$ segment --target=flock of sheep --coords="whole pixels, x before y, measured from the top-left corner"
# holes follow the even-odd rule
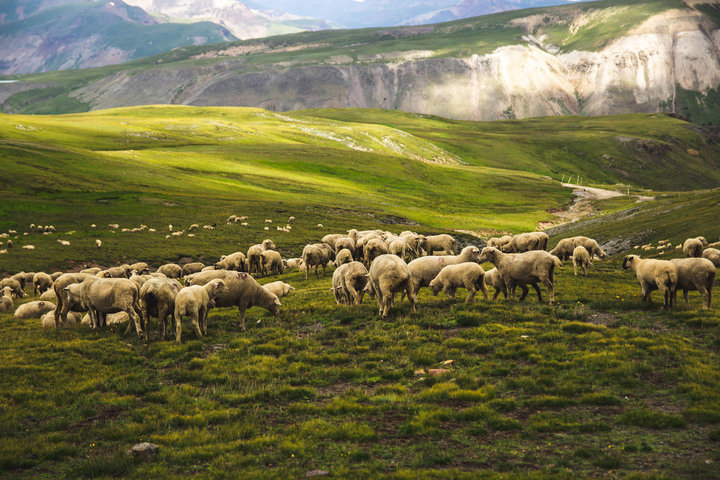
[[[467,289],[466,303],[471,302],[478,290],[489,300],[488,285],[495,289],[493,301],[501,294],[514,300],[517,287],[521,289],[520,301],[524,300],[532,285],[542,303],[541,283],[547,288],[551,306],[555,302],[554,271],[565,260],[572,259],[576,276],[579,268],[585,276],[593,257],[606,258],[606,254],[594,239],[581,236],[563,239],[548,253],[548,236],[540,231],[490,239],[484,249],[469,245],[456,254],[458,242],[448,234],[424,236],[408,230],[397,234],[380,230],[359,231],[352,229],[345,233],[325,235],[318,243],[306,245],[300,258],[283,259],[272,239],[267,239],[243,252],[233,252],[209,267],[199,262],[161,265],[153,273],[146,262],[101,269],[95,266],[76,273],[19,273],[0,281],[0,312],[12,311],[14,297],[23,297],[30,282],[37,300],[20,305],[15,311],[16,318],[40,318],[45,328],[80,322],[96,328],[120,321],[128,321],[126,333],[135,330],[140,337],[148,327],[151,316],[158,319],[158,332],[161,339],[173,332],[177,342],[181,342],[183,317],[189,317],[195,335],[200,338],[207,333],[207,317],[209,308],[238,307],[241,329],[245,330],[245,314],[247,309],[257,305],[278,316],[282,297],[295,288],[281,281],[260,285],[254,277],[281,274],[288,269],[299,268],[307,278],[312,269],[319,278],[319,269],[334,267],[331,290],[338,305],[360,305],[365,294],[377,299],[380,316],[387,316],[398,293],[407,298],[414,312],[420,288],[429,287],[436,296],[441,291],[449,298],[454,298],[458,287]],[[716,269],[720,264],[720,251],[709,246],[703,237],[687,239],[682,248],[687,258],[669,260],[643,259],[634,254],[624,257],[623,267],[634,270],[642,289],[642,299],[649,301],[652,290],[660,290],[666,307],[675,303],[678,288],[682,290],[687,304],[689,290],[698,290],[702,296],[704,308],[709,308]],[[227,223],[245,221],[243,217],[231,216]],[[495,267],[486,272],[480,265],[491,262]],[[285,228],[292,228],[292,216]]]

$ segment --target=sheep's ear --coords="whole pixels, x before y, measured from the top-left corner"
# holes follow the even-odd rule
[[[295,287],[291,286],[289,286],[290,291],[291,290],[295,290]]]
[[[280,300],[277,298],[274,299],[274,304],[280,306],[281,304]]]

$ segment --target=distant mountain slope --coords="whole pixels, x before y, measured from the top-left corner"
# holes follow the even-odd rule
[[[242,2],[235,0],[187,0],[178,2],[174,0],[126,0],[126,3],[139,7],[150,13],[172,21],[192,21],[207,20],[224,26],[240,39],[258,38],[274,35],[292,33],[309,30],[313,31],[331,28],[330,24],[324,20],[309,18],[280,11],[252,9]]]
[[[40,2],[29,2],[21,0],[3,0],[0,4],[0,71],[5,74],[39,72],[76,68],[87,68],[123,62],[161,53],[180,46],[208,44],[237,39],[225,28],[210,22],[190,24],[163,24],[140,8],[129,6],[120,0],[84,1],[57,0]]]
[[[146,104],[175,104],[255,106],[277,111],[311,108],[348,107],[393,109],[460,119],[485,120],[522,118],[552,115],[602,115],[628,113],[671,112],[683,114],[703,123],[720,123],[720,33],[717,20],[720,16],[716,2],[694,2],[694,8],[679,0],[605,1],[539,9],[519,10],[429,26],[313,32],[215,46],[187,47],[132,64],[82,72],[57,73],[19,78],[17,83],[0,85],[0,100],[4,112],[54,113]]]

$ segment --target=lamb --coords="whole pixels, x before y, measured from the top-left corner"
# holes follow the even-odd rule
[[[57,323],[53,311],[51,311],[46,313],[40,317],[41,325],[43,329],[53,328],[57,328]],[[67,317],[67,324],[76,324],[81,322],[81,317],[79,313],[75,312],[70,312]]]
[[[257,244],[250,247],[248,251],[247,256],[248,272],[262,274],[262,253],[264,250],[264,246]]]
[[[686,304],[689,308],[688,293],[689,290],[698,290],[702,297],[704,309],[709,309],[711,305],[712,290],[716,274],[715,265],[709,260],[705,258],[696,258],[673,259],[671,261],[677,268],[677,288],[674,293],[673,301],[677,305],[677,289],[682,289]]]
[[[333,275],[333,290],[337,304],[348,304],[361,305],[368,280],[368,271],[364,265],[360,262],[356,261],[344,264],[335,271]]]
[[[720,250],[713,248],[707,248],[702,252],[702,257],[711,261],[716,267],[720,267]]]
[[[416,297],[413,285],[413,276],[406,262],[395,255],[385,254],[374,259],[370,267],[368,276],[369,280],[364,290],[370,293],[371,297],[376,295],[379,308],[379,314],[384,318],[387,316],[394,303],[394,297],[397,292],[403,292],[409,299],[412,311],[416,311],[415,307]]]
[[[449,299],[454,299],[457,288],[462,287],[467,288],[468,294],[464,303],[471,303],[478,289],[482,291],[487,302],[489,300],[487,287],[484,281],[485,271],[481,266],[474,262],[467,262],[454,265],[449,265],[443,268],[437,276],[430,282],[429,286],[435,296],[442,290]]]
[[[3,294],[0,298],[0,313],[7,312],[14,308],[12,297],[12,289],[7,286],[2,289]]]
[[[52,278],[49,274],[42,272],[37,272],[33,277],[33,283],[34,295],[43,294],[44,292],[49,290],[53,282]]]
[[[302,263],[303,263],[301,258],[291,258],[293,259],[283,260],[284,264],[284,268],[288,269],[292,269],[299,268]]]
[[[4,289],[4,287],[10,287],[13,295],[17,298],[24,298],[25,294],[24,290],[23,290],[19,281],[13,278],[6,278],[0,281],[0,289]]]
[[[592,265],[590,259],[590,255],[586,248],[582,246],[577,246],[573,251],[572,259],[574,268],[574,275],[577,276],[578,267],[579,265],[584,276],[587,276],[587,271],[588,265]]]
[[[307,281],[309,270],[314,267],[315,269],[316,278],[319,278],[318,271],[319,266],[323,268],[323,276],[325,276],[326,270],[326,264],[328,263],[329,259],[327,251],[321,246],[317,244],[307,245],[303,248],[302,256],[302,260],[306,267],[305,274],[305,278]]]
[[[44,314],[55,310],[56,305],[50,302],[42,301],[32,301],[19,306],[15,311],[14,318],[20,319],[41,318]]]
[[[192,262],[186,264],[182,266],[181,271],[182,276],[186,276],[195,273],[200,272],[206,265],[201,262]]]
[[[682,250],[686,257],[701,257],[702,255],[703,247],[708,245],[706,238],[701,236],[699,237],[686,239],[683,245]]]
[[[490,238],[487,242],[487,246],[491,246],[500,249],[500,250],[511,241],[513,235],[505,235],[498,238]]]
[[[203,286],[195,285],[183,288],[178,292],[175,301],[174,315],[176,334],[176,342],[181,344],[182,321],[182,316],[187,315],[191,316],[191,323],[196,336],[199,339],[207,334],[207,319],[210,302],[219,295],[228,292],[228,287],[222,279],[213,279]]]
[[[487,247],[482,250],[478,264],[488,260],[495,265],[505,284],[511,299],[515,299],[515,290],[519,285],[523,292],[519,301],[524,300],[528,292],[527,284],[531,284],[537,293],[539,302],[543,302],[541,293],[538,283],[542,283],[547,287],[549,295],[549,305],[553,304],[555,299],[554,288],[554,269],[563,264],[558,258],[545,251],[539,250],[513,254],[506,254],[494,247]]]
[[[587,250],[591,259],[595,256],[599,257],[601,260],[607,257],[606,253],[600,247],[596,240],[583,236],[577,236],[572,238],[574,247],[582,246]]]
[[[353,261],[353,255],[349,249],[344,248],[337,253],[336,258],[334,264],[337,268],[344,264],[349,263]]]
[[[442,269],[448,265],[455,265],[461,263],[472,262],[479,263],[480,251],[476,246],[468,246],[463,249],[459,255],[433,256],[420,257],[410,262],[408,265],[412,275],[413,291],[414,296],[419,292],[420,288],[428,286],[431,281],[439,274]]]
[[[443,255],[453,255],[457,246],[457,241],[451,235],[445,234],[438,235],[432,235],[421,238],[418,243],[420,248],[425,251],[428,255],[432,255],[436,252],[439,252]]]
[[[266,250],[261,253],[262,261],[262,275],[273,275],[282,274],[283,270],[282,259],[280,253],[274,250]]]
[[[73,311],[77,312],[86,311],[87,309],[80,301],[76,301],[69,297],[65,289],[68,285],[81,282],[91,275],[82,273],[67,273],[62,275],[54,281],[52,287],[55,293],[57,301],[54,316],[58,319],[60,324],[64,323],[67,318],[68,312]]]
[[[106,315],[110,313],[125,312],[134,322],[138,336],[141,337],[143,332],[141,321],[139,301],[139,289],[133,281],[123,278],[109,278],[87,277],[81,284],[76,283],[68,285],[65,289],[68,293],[68,298],[75,302],[79,302],[88,308],[93,328],[105,325]]]
[[[229,270],[233,270],[241,272],[247,271],[246,257],[243,252],[235,252],[223,258],[214,265],[214,269]]]
[[[484,279],[486,285],[491,286],[496,290],[493,297],[493,301],[495,301],[501,292],[507,300],[508,295],[506,286],[497,268],[493,268],[485,272]]]
[[[290,293],[290,291],[295,290],[295,288],[288,284],[281,281],[277,281],[262,285],[266,290],[275,295],[279,298],[283,297]]]
[[[559,258],[561,261],[570,259],[572,257],[575,246],[574,245],[574,236],[569,238],[561,239],[555,247],[549,253]]]
[[[160,266],[156,271],[165,275],[166,277],[179,279],[182,275],[182,269],[179,265],[173,263],[165,264]]]
[[[281,303],[277,296],[265,289],[248,273],[219,270],[198,273],[192,280],[192,285],[204,285],[214,279],[219,278],[225,281],[228,291],[220,294],[215,300],[215,307],[224,307],[237,306],[240,314],[241,330],[246,331],[245,314],[248,307],[259,306],[266,309],[275,316],[279,316],[279,307]]]
[[[652,291],[657,289],[663,294],[665,307],[672,306],[678,281],[678,273],[676,265],[670,261],[650,259],[642,259],[636,255],[627,255],[623,261],[623,269],[632,269],[635,273],[641,286],[642,292],[642,300],[650,302],[650,295]]]
[[[38,299],[40,300],[54,302],[52,303],[57,303],[57,298],[55,292],[52,288],[50,288],[44,292]]]

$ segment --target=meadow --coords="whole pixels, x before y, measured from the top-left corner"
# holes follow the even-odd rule
[[[639,302],[639,286],[632,272],[621,270],[623,252],[595,262],[587,278],[574,276],[569,261],[556,274],[557,305],[503,300],[450,301],[421,290],[417,314],[404,302],[382,320],[372,299],[356,307],[337,307],[330,290],[330,276],[306,280],[297,270],[259,281],[284,280],[295,287],[276,318],[257,308],[248,310],[246,333],[239,331],[237,310],[212,310],[207,336],[199,341],[185,328],[182,344],[157,339],[154,324],[149,344],[117,327],[95,330],[80,326],[43,331],[37,320],[18,320],[0,313],[0,476],[6,478],[301,478],[326,472],[336,478],[720,478],[720,381],[718,369],[720,322],[717,306],[703,312],[697,292],[690,292],[691,305],[662,310],[656,293],[652,305]],[[564,236],[586,234],[624,248],[668,238],[675,245],[688,236],[704,235],[713,242],[720,234],[715,214],[720,197],[713,148],[692,125],[666,116],[640,115],[602,119],[571,118],[483,123],[449,121],[395,112],[300,111],[283,117],[259,110],[150,107],[54,117],[0,116],[0,231],[17,230],[16,245],[0,258],[2,272],[67,269],[144,260],[153,264],[192,259],[207,262],[270,237],[286,258],[299,255],[302,245],[351,227],[454,233],[464,243],[481,244],[491,233],[533,230],[539,222],[553,222],[553,211],[570,205],[573,197],[557,178],[568,170],[613,185],[641,158],[647,165],[625,189],[657,198],[639,204],[633,196],[595,202],[589,218],[551,229],[551,246]],[[651,156],[614,139],[620,135],[668,146],[679,191],[669,189]],[[124,451],[144,440],[160,446],[158,455],[150,459],[129,458]],[[170,223],[176,231],[200,223],[196,237],[165,238]],[[111,232],[108,222],[130,228],[146,224],[158,232]],[[42,235],[29,231],[29,223],[55,225],[59,234]],[[224,223],[229,214],[248,215],[250,227]],[[291,214],[298,219],[290,233],[276,231]],[[617,170],[599,168],[603,153],[613,157]],[[681,256],[674,248],[656,258]]]

